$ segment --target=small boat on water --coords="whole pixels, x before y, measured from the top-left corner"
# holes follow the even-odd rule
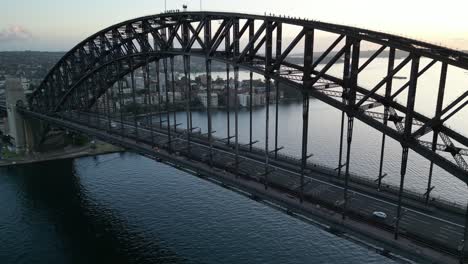
[[[400,80],[405,80],[408,78],[404,76],[395,76],[392,78]]]

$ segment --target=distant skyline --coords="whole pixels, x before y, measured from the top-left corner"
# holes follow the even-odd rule
[[[278,1],[274,0],[237,0],[232,7],[232,0],[203,0],[202,9],[208,11],[224,11],[263,14],[270,13],[301,17],[335,23],[366,28],[400,35],[462,50],[468,50],[468,20],[466,10],[468,10],[468,0],[447,0],[443,1],[423,0],[396,0],[383,2],[372,0],[329,0],[325,1],[299,0]],[[68,51],[80,41],[102,29],[122,21],[146,15],[156,14],[164,11],[164,0],[141,0],[137,2],[121,0],[82,0],[78,1],[64,0],[20,0],[10,1],[2,0],[0,11],[0,51],[36,50],[41,51]],[[167,0],[167,9],[182,9],[182,4],[188,4],[189,10],[200,11],[200,0]]]

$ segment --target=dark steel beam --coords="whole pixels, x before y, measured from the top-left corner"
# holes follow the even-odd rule
[[[234,95],[235,119],[235,171],[236,177],[239,177],[239,128],[238,119],[239,103],[238,99],[239,73],[239,69],[238,65],[234,65],[234,85],[235,91]],[[235,19],[233,27],[233,32],[234,58],[238,58],[240,51],[240,40],[239,23],[239,19]]]
[[[249,76],[250,77],[249,84],[249,148],[250,152],[252,152],[253,144],[253,102],[254,98],[253,87],[253,73],[251,70]],[[249,41],[253,41],[255,33],[255,24],[253,20],[249,25]],[[254,54],[253,49],[253,45],[252,45],[249,52],[249,61],[252,61],[253,59]]]
[[[441,112],[425,124],[415,132],[414,132],[412,136],[416,138],[418,138],[430,132],[431,131],[433,126],[443,124],[442,120],[444,122],[454,114],[460,110],[463,109],[464,106],[453,111],[451,115],[447,118],[442,119],[441,121],[441,117],[448,112],[453,108],[460,102],[465,99],[468,95],[468,91],[465,92],[455,100],[443,109],[440,111]]]
[[[401,168],[400,175],[400,186],[398,194],[398,203],[394,237],[396,241],[398,239],[399,233],[399,226],[402,215],[401,211],[402,207],[402,194],[403,196],[405,178],[407,167],[408,155],[409,147],[407,142],[411,140],[411,135],[413,120],[413,114],[415,103],[416,92],[418,76],[420,58],[414,55],[410,55],[412,61],[410,75],[410,84],[408,89],[407,108],[403,138],[402,147],[403,147]]]
[[[385,149],[386,133],[384,132],[383,131],[382,136],[381,154],[380,159],[379,170],[378,181],[377,190],[380,190],[382,182],[382,180],[384,176],[383,171],[384,157],[385,153]],[[387,75],[391,73],[393,71],[395,62],[395,50],[394,48],[390,48],[389,54],[387,71]],[[391,94],[393,82],[393,80],[389,80],[386,85],[385,96],[388,99]],[[384,109],[384,114],[383,125],[385,126],[389,125],[388,124],[389,106],[385,106]]]
[[[198,26],[197,27],[196,31],[190,23],[187,24],[187,25],[192,34],[192,38],[190,39],[189,44],[186,48],[185,51],[188,52],[192,47],[195,41],[197,41],[202,49],[206,49],[205,43],[202,41],[199,35],[200,35],[202,29],[204,28],[207,21],[205,18],[204,20],[200,21]]]
[[[350,36],[358,37],[371,42],[384,45],[389,45],[407,52],[411,52],[447,63],[461,68],[468,69],[468,56],[464,53],[452,50],[431,44],[382,33],[330,24],[311,21],[300,21],[292,19],[280,18],[274,18],[275,20],[298,25],[304,24],[312,27],[332,33],[344,33]],[[68,52],[64,58],[60,60],[57,65],[65,63],[69,57],[75,56],[76,52],[81,48],[81,46],[104,35],[107,35],[114,31],[118,31],[117,29],[133,23],[142,23],[148,21],[159,23],[156,27],[165,27],[173,25],[173,22],[160,20],[158,16],[138,18],[134,20],[124,22],[105,29],[88,38],[75,48]],[[207,13],[218,17],[227,18],[236,17],[240,17],[251,20],[256,19],[262,20],[265,17],[243,14],[221,13]],[[190,19],[195,22],[200,21],[205,18],[206,12],[203,16],[195,13],[189,13],[194,17]],[[171,19],[176,20],[181,16],[187,16],[187,14],[178,14]],[[48,76],[52,76],[53,69]],[[150,30],[155,28],[150,26]],[[35,96],[39,92],[34,92]],[[136,34],[128,34],[131,36]]]
[[[385,84],[389,81],[393,79],[396,74],[405,66],[411,61],[411,57],[409,56],[404,60],[389,74],[373,88],[368,92],[364,96],[355,106],[359,107],[365,102],[374,94]]]
[[[187,142],[187,147],[189,155],[191,154],[191,133],[188,131],[192,131],[192,124],[191,107],[191,103],[192,101],[191,96],[192,92],[191,85],[191,76],[190,58],[189,56],[185,56],[183,57],[184,61],[184,73],[186,84],[186,112]]]
[[[269,181],[270,166],[269,155],[269,119],[270,111],[269,107],[270,103],[271,83],[271,79],[268,72],[265,79],[266,83],[266,105],[265,128],[265,176],[264,183],[265,189],[268,189]],[[266,31],[265,60],[265,68],[267,68],[271,65],[272,61],[272,37],[273,25],[271,21],[266,21]],[[254,38],[255,40],[255,35]]]
[[[173,108],[176,107],[177,103],[176,105],[175,88],[175,83],[174,64],[174,58],[172,55],[170,58],[171,82],[172,94],[172,104]],[[173,118],[174,130],[176,133],[177,129],[176,125],[177,123],[177,109],[172,109],[173,113]]]
[[[230,123],[231,125],[230,114],[230,110],[231,104],[230,106],[231,101],[230,86],[230,64],[226,64],[226,85],[225,83],[226,89],[226,99],[227,125],[227,144],[230,145],[231,137],[231,130]],[[226,56],[228,60],[231,55],[229,48],[231,45],[231,37],[230,39],[231,34],[226,34],[225,39],[225,44]]]
[[[353,109],[356,102],[356,89],[358,78],[359,63],[360,47],[360,41],[356,39],[347,38],[345,47],[347,47],[344,53],[345,55],[344,75],[343,78],[345,81],[346,96],[347,104],[349,109]],[[351,146],[353,134],[354,122],[354,116],[352,112],[347,112],[348,117],[347,138],[347,143],[346,166],[345,171],[344,194],[344,199],[343,208],[342,219],[345,220],[347,212],[348,200],[349,178],[350,177],[349,173],[351,153]],[[349,51],[352,47],[352,52]]]
[[[338,44],[345,38],[345,35],[340,35],[327,49],[325,52],[323,52],[321,56],[317,58],[317,59],[314,63],[312,67],[313,68],[315,69],[331,52],[331,51],[335,49]]]
[[[250,33],[250,29],[253,27],[254,21],[253,19],[248,19],[245,23],[243,27],[237,32],[239,32],[238,36],[240,40],[241,39],[248,28]],[[235,48],[235,44],[233,42],[229,47],[229,48],[228,52],[232,52]],[[237,18],[238,19],[234,19],[235,22],[236,20],[238,24],[239,19]]]
[[[124,128],[124,112],[123,114],[124,109],[123,90],[122,79],[119,79],[118,82],[118,88],[120,112],[120,118],[121,130],[121,134],[123,134]],[[118,65],[118,66],[120,70],[122,66],[120,62]]]
[[[212,86],[211,65],[212,61],[208,58],[209,54],[209,51],[211,47],[211,20],[209,20],[205,23],[204,34],[204,40],[207,47],[207,56],[205,62],[206,66],[207,84],[207,107],[206,105],[207,111],[208,132],[209,150],[209,158],[210,166],[213,166],[213,142],[212,138],[213,134],[212,127],[211,104]]]
[[[209,54],[211,55],[217,51],[222,41],[225,40],[226,36],[229,35],[230,35],[230,30],[232,26],[233,22],[232,20],[228,21],[230,22],[224,21],[223,22],[224,25],[221,25],[213,38]],[[228,46],[226,45],[226,47],[230,47]],[[222,31],[219,30],[223,29],[222,30]],[[227,53],[227,48],[226,51]]]
[[[253,142],[253,73],[254,72],[250,71],[249,76],[249,120],[249,147],[250,145],[249,149],[251,153],[252,152]]]
[[[150,64],[147,59],[146,64],[143,68],[144,80],[144,84],[146,93],[146,97],[147,97],[145,101],[147,110],[145,111],[153,111],[152,93],[150,88],[151,84],[150,68]],[[149,126],[151,139],[151,145],[153,148],[155,144],[154,137],[153,116],[151,115],[146,118],[147,122],[147,126]]]
[[[435,60],[433,60],[428,64],[420,71],[419,70],[418,77],[420,77],[421,76],[434,65],[438,62]],[[394,99],[395,98],[402,92],[410,85],[410,81],[409,81],[405,84],[392,95],[391,95],[390,99]]]
[[[338,170],[337,175],[339,179],[341,176],[342,168],[347,164],[342,164],[343,154],[343,149],[344,131],[344,126],[345,112],[343,111],[341,111],[341,116],[340,135],[339,153],[338,160],[338,167],[336,168],[337,172]],[[345,100],[343,97],[343,104],[345,104]]]
[[[167,59],[166,57],[163,61],[164,83],[165,81],[165,102],[166,120],[167,124],[165,125],[167,126],[168,142],[167,141],[169,151],[172,151],[172,141],[170,115],[169,91],[169,83],[168,70]]]
[[[280,52],[277,56],[276,61],[275,59],[275,64],[267,70],[270,71],[277,70],[280,66],[282,62],[283,62],[293,49],[294,49],[304,36],[306,31],[305,29],[304,29],[300,31],[284,51],[283,53]]]
[[[308,137],[309,115],[309,109],[310,99],[308,91],[311,89],[311,77],[313,57],[314,43],[314,29],[303,32],[305,36],[304,45],[304,66],[303,85],[304,87],[302,95],[303,102],[302,127],[302,141],[301,164],[300,193],[299,195],[301,204],[304,199],[304,185],[305,171],[307,163],[308,155]]]
[[[455,132],[451,130],[446,127],[443,126],[439,129],[443,132],[447,132],[446,131],[449,133],[444,133],[449,137],[454,140],[458,141],[465,145],[466,145],[467,141],[466,138]],[[423,123],[424,121],[426,119],[419,114],[415,112],[415,119],[421,120]],[[87,56],[82,59],[88,63],[90,62],[90,60],[89,53]],[[402,112],[403,107],[399,106],[399,108],[394,108],[397,110],[401,112]],[[377,100],[381,100],[381,98],[376,95],[371,97],[373,98],[380,98]],[[388,104],[392,106],[399,103],[393,102],[391,102],[391,104]],[[55,73],[56,76],[60,76],[60,71],[59,71]],[[364,40],[368,37],[366,36],[362,36],[362,39]],[[324,73],[323,77],[328,77]],[[54,81],[55,85],[57,85],[57,81]],[[56,104],[57,99],[54,103],[53,101],[52,104]],[[84,53],[85,53],[89,52],[85,50]],[[131,36],[134,37],[139,37],[137,36]],[[419,51],[416,53],[419,54]],[[101,37],[102,33],[101,35],[98,37]],[[274,75],[273,78],[275,77]],[[364,90],[359,90],[362,91]]]
[[[280,83],[277,81],[275,81],[275,134],[275,150],[274,152],[276,160],[278,157],[278,152],[281,148],[278,148],[279,124],[279,108],[280,90],[279,92]],[[278,61],[278,58],[282,52],[282,24],[280,23],[281,24],[277,24],[276,31],[276,58]]]
[[[304,90],[303,97],[303,116],[302,143],[301,166],[300,190],[300,195],[299,195],[301,204],[304,200],[304,185],[305,171],[307,163],[308,155],[308,135],[309,113],[309,109],[310,99],[307,90]]]
[[[439,82],[439,86],[437,100],[435,113],[436,117],[440,116],[440,112],[442,111],[443,104],[445,92],[447,72],[448,67],[446,63],[443,63],[441,69],[441,73]],[[428,183],[425,197],[426,206],[429,202],[431,192],[433,188],[432,187],[432,182],[433,170],[434,162],[432,161],[431,160],[430,165]],[[435,154],[438,141],[438,132],[434,131],[433,135],[432,144],[432,150]]]
[[[265,30],[267,26],[268,23],[272,24],[270,23],[272,22],[267,22],[265,21],[260,27],[255,34],[253,38],[254,39],[249,40],[249,41],[244,49],[240,54],[237,59],[237,62],[241,62],[246,55],[251,49],[255,44],[255,43],[261,35]]]
[[[158,106],[157,111],[160,112],[162,111],[162,96],[161,89],[160,70],[160,61],[156,59],[155,64],[156,82],[156,91],[158,99]],[[159,115],[159,128],[162,128],[162,115]]]
[[[135,82],[134,71],[132,70],[130,74],[131,76],[131,80],[133,107],[134,120],[135,134],[135,138],[138,139],[138,127],[137,114],[138,116],[137,109],[138,109],[136,99],[136,86]],[[130,68],[134,68],[132,67],[133,62],[131,58],[129,61]]]
[[[323,77],[328,70],[339,60],[350,46],[352,44],[346,43],[346,45],[336,53],[336,54],[322,69],[311,81],[311,85],[314,85],[319,79]],[[312,67],[314,70],[316,66],[315,67],[316,62]]]
[[[381,46],[373,55],[369,57],[367,61],[361,65],[358,71],[358,75],[360,73],[376,58],[388,47],[386,46]]]

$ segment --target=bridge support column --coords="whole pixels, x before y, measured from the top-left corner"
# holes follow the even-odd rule
[[[235,113],[235,162],[236,166],[235,167],[236,177],[240,176],[239,175],[239,123],[239,116],[238,118],[239,110],[239,102],[238,98],[239,84],[239,68],[236,66],[234,69],[234,79],[235,85],[234,83],[235,91],[234,95]]]
[[[134,59],[130,58],[130,65],[131,73],[130,71],[131,79],[131,83],[132,89],[131,87],[132,93],[132,99],[134,108],[133,110],[134,118],[135,136],[135,140],[138,141],[138,130],[137,111],[136,92],[136,86],[134,74],[133,65],[133,60]]]
[[[175,94],[175,84],[174,65],[174,58],[172,55],[170,58],[171,75],[171,79],[172,97],[172,104],[175,108],[176,103],[175,102],[176,99]],[[177,110],[175,109],[173,109],[173,117],[174,133],[178,134],[177,133],[177,128],[178,124],[177,123]]]
[[[231,98],[230,91],[230,65],[228,64],[226,64],[226,101],[227,121],[227,144],[230,145],[231,139],[230,122],[231,124],[230,117],[230,96]],[[226,47],[227,46],[231,44],[226,43]]]
[[[121,79],[119,79],[118,82],[118,93],[120,109],[120,123],[121,135],[124,135],[124,107],[123,88],[123,84]],[[119,68],[121,71],[121,63],[119,63]]]
[[[226,65],[226,80],[225,84],[226,90],[226,102],[227,122],[227,145],[229,146],[231,142],[231,131],[230,123],[231,125],[230,116],[230,108],[231,104],[230,99],[231,95],[230,92],[230,66],[227,62]],[[231,53],[230,55],[231,49],[230,51],[231,41],[230,34],[226,34],[224,41],[225,41],[225,45],[226,59],[230,59]]]
[[[348,197],[349,179],[349,175],[350,155],[352,139],[353,135],[354,117],[350,116],[348,118],[347,139],[347,144],[346,163],[345,176],[344,197],[343,212],[342,217],[343,221],[346,217],[347,207],[348,201]]]
[[[213,166],[213,150],[212,135],[213,137],[212,125],[211,106],[212,100],[211,95],[212,97],[212,75],[211,77],[212,71],[212,63],[211,59],[208,59],[209,54],[208,54],[205,61],[206,65],[207,87],[207,107],[206,105],[207,111],[208,132],[209,150],[209,156],[210,166]],[[210,45],[212,37],[211,24],[211,20],[206,21],[204,31],[204,40],[207,46],[208,53],[212,46]]]
[[[300,202],[302,203],[304,199],[304,184],[305,172],[308,156],[307,158],[308,144],[308,133],[309,111],[309,107],[310,103],[308,91],[304,91],[303,94],[303,121],[302,142],[302,147],[301,168],[300,190]]]
[[[88,124],[92,124],[91,119],[91,110],[88,109],[88,108],[90,105],[90,97],[89,84],[87,83],[85,83],[86,91],[86,106],[85,111],[87,111],[88,112],[87,117]]]
[[[207,89],[207,107],[206,105],[207,113],[208,134],[209,148],[209,156],[210,166],[213,166],[213,154],[212,133],[213,135],[212,126],[211,105],[212,82],[211,69],[211,65],[212,61],[208,59],[206,61]]]
[[[308,159],[312,155],[308,156],[308,131],[310,98],[309,91],[312,87],[311,80],[311,76],[313,69],[312,63],[313,63],[314,36],[314,30],[308,30],[305,35],[304,48],[304,64],[303,87],[302,95],[303,99],[303,120],[302,143],[301,168],[300,189],[300,195],[299,195],[301,204],[304,200],[304,185],[305,171]],[[277,100],[279,95],[279,90],[277,87]],[[278,114],[277,117],[278,120]]]
[[[104,103],[106,108],[107,122],[107,127],[108,133],[112,133],[111,120],[111,113],[110,98],[111,94],[110,96],[113,87],[109,87],[111,88],[107,90],[106,91],[104,95],[105,96],[104,99],[105,99]]]
[[[410,82],[408,90],[407,103],[407,108],[403,138],[404,140],[402,144],[403,149],[402,156],[400,187],[398,195],[398,203],[394,237],[397,241],[399,234],[399,229],[400,221],[402,217],[402,197],[404,189],[404,184],[405,176],[407,168],[408,152],[409,150],[406,141],[409,140],[412,132],[413,118],[415,102],[417,82],[418,77],[419,65],[420,58],[416,55],[412,55],[412,62],[410,74]]]
[[[402,212],[402,196],[404,188],[404,183],[406,172],[408,156],[408,151],[409,151],[408,147],[403,147],[402,158],[401,170],[400,175],[400,187],[398,195],[398,200],[397,213],[395,225],[395,229],[394,238],[398,240],[400,222],[402,215],[401,210]]]
[[[249,148],[250,152],[252,152],[253,144],[253,73],[251,70],[249,76],[250,77],[249,84],[249,96],[250,100],[249,101]]]
[[[269,163],[269,126],[270,106],[269,108],[270,100],[271,80],[271,79],[267,77],[265,81],[266,81],[266,107],[265,128],[265,176],[264,183],[265,189],[268,189]]]
[[[344,127],[345,113],[346,112],[342,111],[341,118],[340,138],[339,153],[338,164],[338,168],[337,166],[338,173],[337,175],[340,179],[342,170],[343,164],[342,166],[343,152],[343,147],[344,131]],[[345,102],[345,100],[343,97],[343,102]],[[345,95],[345,93],[342,94]]]
[[[191,134],[192,130],[191,111],[191,106],[190,108],[191,100],[191,96],[192,90],[191,90],[190,63],[190,56],[185,56],[183,57],[184,69],[184,74],[186,82],[186,94],[186,101],[187,99],[186,106],[186,114],[187,142],[187,151],[191,156]]]
[[[350,160],[351,150],[351,146],[353,134],[354,120],[353,112],[355,107],[356,101],[356,88],[358,79],[359,67],[360,44],[359,40],[353,38],[347,37],[346,43],[351,45],[345,52],[344,71],[343,73],[346,90],[346,95],[349,109],[348,116],[347,143],[346,166],[345,172],[344,193],[344,198],[342,218],[344,221],[346,217],[348,203],[349,175]],[[352,52],[350,51],[352,46]]]
[[[250,71],[249,78],[249,96],[250,100],[249,105],[249,148],[250,152],[252,152],[253,146],[253,96],[253,73],[254,72]],[[249,41],[252,41],[254,37],[255,31],[255,22],[256,21],[252,20],[249,26]],[[253,59],[252,57],[254,53],[254,49],[252,45],[249,51],[249,55],[251,60]]]
[[[191,75],[190,60],[190,56],[184,54],[183,59],[183,64],[184,74],[186,85],[185,95],[186,105],[186,121],[187,143],[187,152],[189,157],[191,157],[191,137],[192,129],[191,98],[192,94],[191,85]],[[184,22],[182,26],[182,45],[185,50],[189,49],[190,32],[189,30],[188,23]]]
[[[164,58],[163,61],[164,86],[165,98],[165,104],[166,120],[160,120],[160,125],[162,128],[162,123],[166,123],[167,127],[168,139],[167,143],[168,151],[172,153],[172,147],[171,126],[170,116],[169,95],[169,84],[168,67],[168,63],[167,58]],[[161,38],[162,38],[165,43],[168,39],[167,34],[167,28],[164,28],[160,29]]]
[[[275,159],[279,158],[278,157],[278,151],[280,150],[278,144],[279,114],[279,82],[275,80]],[[282,51],[282,24],[278,22],[276,30],[276,56],[277,60],[280,56]]]
[[[435,115],[437,117],[439,117],[442,111],[446,82],[447,72],[447,68],[448,68],[446,63],[442,63],[441,73],[437,101]],[[425,192],[426,199],[425,200],[427,206],[428,204],[430,199],[430,195],[433,188],[432,184],[432,180],[434,163],[432,160],[430,164],[428,183],[427,186],[426,194]],[[433,131],[432,150],[433,152],[437,152],[436,151],[438,140],[439,132],[435,130]]]
[[[380,192],[382,181],[384,177],[383,171],[384,157],[385,152],[386,134],[384,131],[382,135],[381,152],[380,158],[379,171],[377,188]],[[393,72],[394,68],[395,54],[395,49],[390,47],[387,75],[389,75]],[[390,98],[392,89],[392,80],[394,79],[389,79],[386,86],[385,96],[387,99]],[[384,118],[383,122],[384,126],[387,126],[388,122],[389,108],[390,107],[386,106],[384,108]]]
[[[157,107],[159,114],[159,128],[162,129],[163,120],[162,119],[162,98],[161,87],[160,68],[160,61],[156,59],[155,64],[156,82],[156,91],[158,99],[158,109]]]
[[[169,79],[168,74],[167,59],[165,58],[164,57],[163,62],[164,79],[165,89],[165,100],[166,120],[165,120],[167,127],[168,139],[167,143],[168,149],[171,153],[172,149],[171,126],[170,123],[171,123],[170,118],[169,94]]]
[[[146,117],[146,121],[149,126],[150,129],[151,145],[153,148],[155,145],[154,137],[153,116],[153,111],[154,113],[151,86],[151,78],[150,74],[148,58],[147,57],[145,66],[143,67],[144,83],[146,94],[146,101],[145,99],[146,107],[147,111],[149,111],[150,115]]]
[[[269,130],[270,106],[271,84],[271,79],[268,72],[265,79],[266,85],[266,98],[265,102],[266,104],[265,127],[265,176],[264,181],[265,189],[268,189],[270,169],[269,166],[269,158],[270,154],[269,147]],[[266,31],[265,58],[265,64],[266,68],[270,67],[272,59],[272,21],[267,21]]]
[[[380,191],[382,183],[383,177],[384,179],[383,168],[385,151],[386,135],[384,131],[382,135],[381,147],[381,151],[379,169],[379,173],[378,177],[377,190]],[[388,111],[386,108],[384,111],[384,122],[383,120],[384,125],[387,125],[387,119]]]
[[[236,65],[234,65],[234,84],[235,92],[234,96],[235,112],[235,169],[236,177],[239,177],[239,137],[238,116],[238,111],[239,103],[238,99],[239,77],[239,67]],[[233,25],[233,45],[234,43],[233,57],[238,58],[239,54],[240,42],[239,19],[235,19]]]

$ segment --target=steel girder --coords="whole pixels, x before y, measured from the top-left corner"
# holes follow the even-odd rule
[[[468,138],[444,125],[448,119],[467,105],[468,90],[442,110],[439,100],[435,117],[428,117],[395,100],[396,96],[410,88],[417,89],[417,79],[438,62],[442,65],[441,80],[439,90],[445,90],[447,65],[468,70],[468,54],[418,41],[378,32],[314,21],[268,16],[259,16],[243,14],[210,12],[184,12],[143,17],[117,24],[99,32],[80,43],[63,57],[51,71],[30,98],[31,110],[47,114],[79,108],[90,108],[105,91],[125,75],[155,60],[177,56],[194,56],[226,63],[249,70],[295,87],[352,116],[393,138],[428,159],[466,183],[468,182],[468,166],[463,157],[468,154]],[[358,75],[386,49],[407,52],[407,57],[391,71],[373,88],[362,87],[356,84],[348,88],[347,81],[358,76],[336,77],[329,73],[330,68],[337,64],[349,49],[363,41],[379,45],[379,49],[354,71],[353,75]],[[322,55],[317,58],[303,59],[307,64],[289,62],[288,57],[293,50],[302,44],[314,29],[338,35],[336,39]],[[285,48],[273,57],[268,41],[271,34],[282,29],[285,24],[301,28]],[[392,94],[381,95],[377,92],[386,85],[391,87],[391,79],[410,62],[413,63],[410,81]],[[418,139],[430,132],[437,134],[431,143]],[[431,62],[419,70],[419,63],[413,64],[421,58],[430,58]],[[370,110],[384,105],[387,110],[382,113]],[[220,45],[232,36],[236,38],[230,45]],[[219,27],[211,32],[211,22],[219,22]],[[436,151],[450,153],[453,161]],[[415,94],[413,90],[408,101],[414,104]],[[239,48],[240,39],[246,39],[246,44]],[[354,104],[346,104],[352,97]],[[413,125],[417,126],[414,132],[410,129]],[[380,119],[391,121],[382,123]],[[325,65],[319,69],[319,64]]]

